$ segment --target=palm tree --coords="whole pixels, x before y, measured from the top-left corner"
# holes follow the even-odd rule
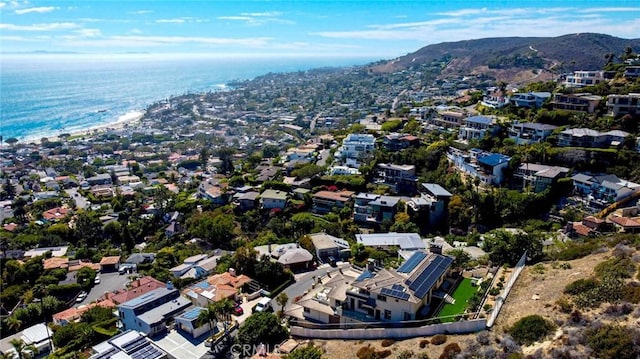
[[[10,331],[14,331],[16,332],[20,330],[23,324],[23,323],[16,315],[12,315],[8,317],[7,316],[6,323]]]
[[[231,314],[234,309],[234,304],[228,297],[219,301],[214,304],[216,311],[217,317],[223,321],[223,327],[226,335],[227,323],[230,319]]]
[[[31,359],[33,354],[37,353],[37,348],[31,344],[27,345],[22,339],[11,339],[10,343],[17,354],[18,359]]]
[[[215,308],[214,304],[209,303],[207,307],[199,313],[197,320],[198,325],[203,325],[203,324],[208,322],[211,335],[212,339],[214,335],[213,328],[213,322],[216,320],[217,316],[216,308]]]

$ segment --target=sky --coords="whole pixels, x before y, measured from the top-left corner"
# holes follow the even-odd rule
[[[571,33],[598,32],[625,38],[640,38],[640,2],[623,0],[591,1],[499,1],[423,0],[401,1],[374,0],[344,1],[265,0],[151,1],[89,1],[14,1],[0,0],[0,54],[43,52],[56,53],[109,54],[141,53],[156,54],[205,54],[222,57],[245,56],[260,56],[361,57],[387,59],[405,55],[429,44],[489,37],[520,36],[557,36]]]

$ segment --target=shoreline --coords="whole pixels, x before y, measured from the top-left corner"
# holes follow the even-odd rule
[[[134,124],[140,121],[144,117],[145,111],[141,110],[132,110],[118,117],[116,121],[99,124],[94,124],[88,127],[80,128],[67,131],[60,131],[56,134],[51,136],[46,136],[46,134],[29,136],[22,138],[18,138],[22,144],[33,144],[40,145],[44,137],[49,141],[52,142],[60,140],[60,135],[65,133],[69,134],[69,137],[80,137],[93,136],[108,130],[120,130],[126,127]]]

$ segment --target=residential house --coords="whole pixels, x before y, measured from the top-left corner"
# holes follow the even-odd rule
[[[400,198],[392,196],[381,195],[365,193],[360,193],[355,196],[354,211],[354,221],[360,223],[379,224],[386,220],[391,221],[393,220],[397,212],[397,208]]]
[[[345,207],[348,202],[353,198],[354,192],[350,191],[344,190],[338,192],[330,191],[320,191],[316,193],[312,196],[313,203],[312,212],[319,214],[325,214],[331,212],[334,208],[339,210]]]
[[[537,108],[541,107],[543,103],[551,97],[551,92],[529,92],[527,93],[515,93],[510,97],[510,101],[517,107]]]
[[[526,122],[522,123],[516,121],[509,127],[509,138],[513,139],[518,144],[529,144],[543,141],[553,133],[557,126],[539,123]]]
[[[124,263],[140,265],[141,264],[153,263],[155,259],[155,253],[133,253],[126,259]]]
[[[57,247],[42,247],[29,250],[24,253],[24,258],[32,258],[38,256],[44,256],[47,252],[51,252],[51,257],[61,257],[66,256],[69,246],[59,246]]]
[[[573,238],[584,237],[591,237],[599,235],[605,222],[604,220],[597,218],[593,216],[587,216],[580,222],[568,222],[564,229],[564,233]]]
[[[630,233],[640,233],[640,217],[627,217],[614,215],[607,218],[608,222],[613,224],[616,229],[621,232]]]
[[[594,113],[601,100],[600,96],[589,94],[591,93],[584,93],[568,94],[556,93],[551,104],[554,110],[563,110]]]
[[[411,198],[407,203],[407,210],[422,231],[432,231],[436,229],[445,227],[448,214],[448,205],[451,198],[452,194],[438,184],[432,183],[423,183],[418,187],[420,193],[418,197]]]
[[[486,152],[479,149],[471,149],[468,153],[450,146],[447,156],[448,160],[460,171],[475,178],[478,178],[482,184],[489,185],[498,185],[502,183],[504,178],[503,171],[508,165],[511,158],[501,154]]]
[[[174,358],[165,351],[159,347],[150,339],[144,334],[134,330],[128,330],[92,347],[93,354],[88,358],[91,359],[123,358],[142,358],[165,359]]]
[[[586,128],[574,128],[565,130],[559,133],[558,138],[558,146],[565,147],[576,147],[599,148],[612,146],[617,147],[624,143],[625,139],[629,136],[629,133],[621,130],[614,130],[606,132],[601,132]]]
[[[110,175],[111,174],[105,173],[103,174],[98,174],[92,177],[86,178],[86,180],[90,186],[103,185],[112,185],[112,179]]]
[[[37,358],[44,353],[48,353],[52,352],[54,348],[52,343],[53,333],[51,329],[44,323],[40,323],[26,328],[15,334],[7,336],[3,335],[3,337],[0,341],[0,353],[5,354],[9,357],[14,358],[22,358],[26,357],[24,353],[17,353],[11,343],[12,340],[20,340],[27,346],[31,346],[35,349],[33,354],[38,354]]]
[[[471,139],[479,140],[483,138],[487,132],[490,132],[495,124],[495,120],[491,118],[483,116],[471,116],[463,119],[462,125],[459,130],[459,134],[458,139],[463,140],[473,140]]]
[[[349,134],[343,141],[343,143],[336,154],[336,158],[341,158],[344,164],[350,167],[359,168],[361,164],[361,161],[369,156],[373,155],[375,148],[375,139],[373,135],[367,134]]]
[[[205,322],[203,323],[199,321],[199,317],[200,313],[206,310],[206,308],[200,307],[194,307],[175,317],[175,323],[177,328],[184,332],[189,333],[193,339],[197,338],[204,334],[208,334],[210,331],[209,323]]]
[[[382,146],[389,151],[397,151],[411,147],[416,146],[420,144],[419,138],[413,135],[405,134],[392,133],[385,136],[383,138]]]
[[[632,93],[625,95],[607,95],[607,114],[610,116],[617,117],[622,116],[628,114],[633,116],[640,115],[640,93]]]
[[[234,269],[230,269],[228,272],[212,275],[205,280],[194,284],[182,290],[182,294],[191,301],[194,305],[204,307],[211,303],[222,300],[226,298],[233,300],[237,298],[239,294],[253,282],[251,278],[243,274],[237,275]]]
[[[463,120],[469,115],[464,111],[460,110],[458,111],[450,109],[438,112],[438,115],[428,120],[429,124],[439,127],[448,128],[458,128],[462,126]]]
[[[398,233],[392,232],[390,233],[358,234],[356,234],[356,242],[366,247],[372,247],[380,249],[389,249],[398,248],[405,251],[412,251],[426,249],[426,245],[422,240],[419,234],[415,233]]]
[[[375,182],[377,184],[381,184],[389,187],[392,192],[400,194],[412,194],[416,192],[418,179],[415,173],[415,165],[402,165],[379,163],[376,168],[377,172]]]
[[[588,197],[591,202],[597,205],[603,206],[626,198],[640,191],[640,184],[635,183],[619,178],[615,175],[611,174],[599,174],[579,173],[571,177],[574,184],[574,189],[577,193]]]
[[[260,193],[255,191],[251,191],[242,193],[238,196],[237,200],[237,204],[239,208],[243,211],[250,210],[256,208],[258,200]]]
[[[199,254],[186,258],[183,263],[169,270],[174,277],[181,278],[200,278],[205,276],[209,273],[208,266],[202,267],[204,266],[199,265],[210,259],[206,254]]]
[[[626,66],[625,69],[624,76],[625,78],[633,80],[638,78],[639,76],[640,78],[640,66]]]
[[[564,167],[543,165],[530,163],[524,163],[514,172],[514,178],[521,178],[524,187],[531,186],[536,193],[542,192],[547,188],[557,182],[558,179],[564,177],[568,174],[569,169]]]
[[[210,201],[215,205],[221,206],[226,204],[227,200],[224,192],[218,181],[212,179],[208,179],[200,184],[198,188],[198,196],[201,198],[206,199]]]
[[[345,268],[341,272],[329,274],[320,278],[315,286],[296,303],[303,308],[302,315],[308,321],[323,323],[399,322],[416,320],[424,313],[429,313],[434,298],[444,298],[448,295],[439,289],[445,281],[452,263],[453,258],[417,250],[399,269],[382,269],[376,272],[369,269],[362,271],[351,268]]]
[[[260,195],[261,207],[263,209],[283,209],[286,207],[288,196],[288,192],[280,190],[267,189]]]
[[[145,276],[132,281],[128,284],[128,288],[106,293],[105,294],[104,298],[112,301],[113,303],[118,304],[126,302],[159,288],[165,288],[167,285],[150,276]]]
[[[329,174],[330,176],[341,175],[359,175],[360,171],[356,168],[352,168],[347,166],[332,166],[329,170]]]
[[[72,323],[80,321],[82,314],[95,307],[112,308],[116,306],[113,302],[107,299],[96,302],[91,303],[87,305],[82,305],[77,307],[73,307],[57,313],[53,314],[52,317],[54,324],[62,326]]]
[[[308,250],[298,247],[290,248],[285,251],[277,257],[277,262],[283,265],[285,269],[290,269],[294,271],[299,270],[304,270],[311,269],[313,265],[313,256]]]
[[[337,260],[341,258],[341,251],[348,251],[350,247],[348,242],[341,238],[338,238],[323,232],[309,235],[316,251],[316,257],[322,261],[327,261],[331,257]]]
[[[587,86],[591,86],[599,84],[601,82],[605,81],[605,75],[604,71],[575,71],[572,75],[567,76],[563,84],[565,87],[572,88],[579,88]]]
[[[166,287],[153,290],[138,297],[118,305],[118,313],[125,330],[135,330],[150,336],[160,333],[166,330],[166,324],[167,320],[182,312],[192,304],[189,300],[180,296],[180,292],[169,282]]]
[[[118,271],[121,257],[119,256],[107,256],[102,258],[100,262],[101,272],[111,272]]]

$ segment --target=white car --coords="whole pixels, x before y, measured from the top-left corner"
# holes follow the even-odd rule
[[[76,302],[81,302],[87,297],[87,293],[83,291],[82,291],[76,299]]]
[[[99,284],[101,279],[100,278],[100,277],[101,276],[97,275],[94,280],[94,284]]]

